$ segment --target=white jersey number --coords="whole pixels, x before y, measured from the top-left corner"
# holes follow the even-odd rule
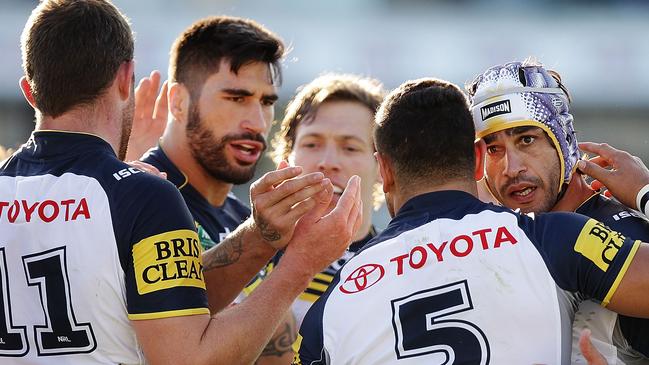
[[[458,282],[417,292],[391,301],[393,315],[392,319],[396,342],[395,348],[398,359],[428,355],[434,353],[443,353],[446,357],[445,365],[454,363],[484,365],[489,363],[490,353],[489,344],[482,330],[472,323],[457,319],[441,320],[441,318],[473,309],[467,281]]]

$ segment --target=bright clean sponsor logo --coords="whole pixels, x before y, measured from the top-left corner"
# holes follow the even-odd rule
[[[190,286],[206,289],[202,274],[201,256],[202,250],[196,232],[189,230],[175,230],[146,238],[134,245],[132,249],[138,294],[145,294],[168,288],[180,286]]]

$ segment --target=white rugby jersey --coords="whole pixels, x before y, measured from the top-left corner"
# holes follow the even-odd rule
[[[191,217],[177,189],[170,183],[131,167],[117,159],[110,145],[97,136],[49,131],[36,131],[28,142],[0,168],[0,362],[16,364],[143,364],[144,359],[129,321],[205,313],[209,313],[201,270],[200,247]]]
[[[535,217],[516,214],[507,209],[484,203],[464,192],[445,191],[425,194],[412,199],[403,206],[387,228],[341,269],[326,294],[311,307],[300,330],[300,350],[293,363],[301,364],[559,364],[568,362],[571,354],[564,348],[572,339],[562,331],[556,284],[567,291],[578,291],[607,304],[639,245],[610,230],[597,221],[571,213],[544,214]]]

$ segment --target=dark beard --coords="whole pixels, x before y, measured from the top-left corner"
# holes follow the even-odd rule
[[[200,112],[198,104],[191,103],[188,118],[188,122],[186,132],[191,153],[193,157],[210,176],[217,180],[232,184],[243,184],[248,182],[253,178],[255,170],[259,160],[252,165],[244,167],[234,166],[227,161],[227,157],[225,153],[225,149],[229,141],[245,139],[261,142],[266,150],[266,142],[264,137],[260,134],[247,133],[233,134],[226,135],[219,140],[214,137],[213,133],[204,127],[200,119]]]
[[[118,153],[118,160],[124,161],[126,157],[128,145],[132,129],[134,113],[134,90],[132,90],[128,105],[122,110],[122,128]]]
[[[537,186],[548,189],[548,194],[544,198],[540,205],[536,207],[535,206],[532,212],[529,208],[515,207],[507,207],[511,209],[521,208],[521,212],[526,214],[529,213],[541,213],[548,212],[552,209],[559,199],[559,195],[556,192],[555,187],[559,185],[559,182],[562,177],[559,176],[560,167],[558,162],[550,168],[551,173],[548,179],[548,183],[549,187],[545,187],[545,185],[540,178],[533,176],[525,176],[508,179],[500,190],[495,190],[487,178],[487,183],[492,192],[497,191],[499,196],[497,199],[502,202],[502,197],[504,196],[507,189],[510,185],[517,184],[523,181],[529,182]]]

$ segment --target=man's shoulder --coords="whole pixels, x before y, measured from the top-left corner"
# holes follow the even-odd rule
[[[581,205],[575,212],[582,214],[597,220],[603,223],[611,228],[631,237],[645,240],[649,238],[649,221],[639,213],[627,207],[616,200],[605,197],[601,194],[596,194]]]
[[[188,178],[169,158],[159,145],[146,152],[141,161],[156,167],[158,170],[167,174],[167,180],[174,184],[179,190],[188,183]]]
[[[609,221],[618,221],[628,216],[640,216],[640,215],[616,200],[605,197],[600,193],[594,195],[584,202],[576,211],[576,212],[599,220],[605,223]]]

